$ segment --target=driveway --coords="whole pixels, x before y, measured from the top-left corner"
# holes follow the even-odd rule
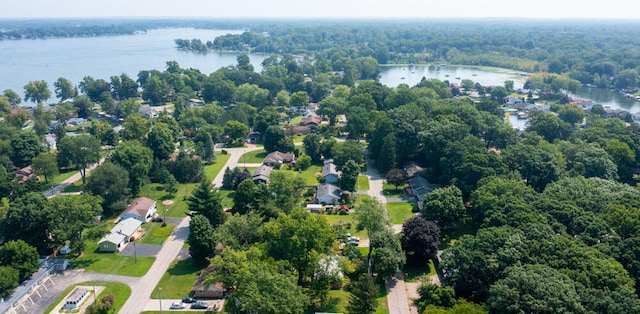
[[[162,247],[161,245],[141,244],[136,244],[135,247],[133,243],[130,243],[125,246],[125,248],[119,252],[120,255],[128,256],[132,256],[136,255],[139,256],[145,256],[154,257],[158,254]]]

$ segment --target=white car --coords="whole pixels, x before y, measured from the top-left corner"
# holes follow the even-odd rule
[[[186,307],[186,305],[184,303],[180,302],[175,302],[177,303],[172,303],[170,307],[168,308],[171,309],[185,309]]]

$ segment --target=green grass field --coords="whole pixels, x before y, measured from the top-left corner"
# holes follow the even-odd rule
[[[105,288],[97,297],[97,301],[110,294],[114,296],[114,301],[113,308],[118,309],[122,308],[122,307],[128,298],[131,294],[131,290],[128,285],[122,283],[114,282],[83,282],[76,285],[67,288],[45,311],[45,313],[63,313],[53,308],[56,306],[77,286],[100,286]],[[92,295],[85,300],[85,302],[91,302],[94,300]]]
[[[391,202],[386,204],[389,217],[393,224],[401,224],[414,215],[411,211],[412,207],[413,207],[411,203],[407,202]]]
[[[226,189],[220,189],[219,192],[221,194],[222,198],[222,203],[223,207],[232,207],[233,205],[233,200],[235,195],[235,191],[234,190]]]
[[[158,208],[157,209],[158,214],[162,217],[166,216],[170,218],[185,218],[188,207],[185,197],[190,195],[197,185],[197,183],[187,184],[178,184],[178,190],[174,196],[172,197],[165,191],[161,184],[154,183],[146,185],[142,188],[140,195],[156,200]],[[163,205],[162,202],[166,200],[173,200],[173,204],[169,205]]]
[[[383,187],[383,195],[388,198],[400,198],[404,195],[404,191],[403,189],[409,185],[407,184],[401,185],[396,188],[394,185],[389,184],[386,182],[384,182]]]
[[[328,294],[328,302],[317,312],[338,313],[347,313],[346,306],[348,305],[350,293],[342,289],[337,289],[335,290],[330,290]],[[389,313],[388,308],[386,304],[386,292],[385,288],[383,284],[379,285],[378,305],[376,309],[375,314],[385,314]]]
[[[107,252],[102,253],[97,251],[98,245],[97,243],[99,239],[85,239],[86,246],[83,256],[71,259],[70,262],[75,268],[83,268],[86,272],[91,272],[129,276],[140,277],[144,275],[149,269],[155,260],[155,257],[129,256],[123,256],[117,253]]]
[[[179,299],[189,295],[193,285],[203,267],[192,264],[192,259],[188,259],[174,262],[163,276],[154,290],[155,291],[159,290],[156,288],[163,288],[162,293],[162,297],[165,298]],[[155,293],[151,295],[151,299],[156,299],[159,297]]]
[[[403,270],[404,276],[406,282],[416,282],[419,278],[424,276],[428,277],[436,274],[436,269],[432,259],[430,259],[429,262],[422,267],[410,266],[405,266]]]
[[[138,243],[143,244],[148,244],[159,245],[163,243],[169,236],[175,228],[175,224],[168,224],[164,226],[162,223],[150,222],[143,225],[143,229],[145,229],[146,233]]]
[[[240,157],[238,164],[239,168],[240,166],[241,168],[243,163],[262,163],[263,159],[265,158],[267,154],[265,150],[261,149],[262,150],[251,151],[244,154]]]
[[[281,170],[296,173],[300,173],[305,180],[305,184],[309,186],[315,186],[319,184],[318,179],[318,175],[322,170],[321,166],[317,165],[311,165],[310,167],[305,170],[300,172],[295,170]]]
[[[204,167],[204,172],[207,178],[211,180],[213,180],[223,168],[230,156],[230,155],[226,154],[216,153],[216,157],[217,157],[216,161],[212,164]]]
[[[368,190],[370,189],[369,180],[367,176],[363,175],[359,175],[358,177],[357,186],[357,190]]]

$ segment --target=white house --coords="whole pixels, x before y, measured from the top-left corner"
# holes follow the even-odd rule
[[[125,235],[114,233],[109,233],[102,238],[98,243],[98,250],[102,252],[116,252],[120,250],[124,246],[126,237]]]
[[[144,223],[154,215],[156,211],[156,201],[145,197],[140,197],[133,202],[124,210],[120,216],[120,220],[125,220],[128,218],[134,218]]]
[[[340,202],[341,196],[341,192],[340,188],[332,184],[323,183],[323,184],[318,185],[316,194],[316,198],[318,203],[329,204],[336,204]]]
[[[141,228],[142,222],[136,218],[130,217],[126,219],[121,220],[111,229],[110,233],[101,239],[98,243],[99,247],[97,248],[101,251],[106,252],[115,252],[120,250],[124,245],[124,244],[128,243],[132,236]]]

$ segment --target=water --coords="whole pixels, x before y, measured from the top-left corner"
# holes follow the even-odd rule
[[[430,65],[410,65],[406,66],[385,66],[381,67],[380,78],[381,83],[394,88],[400,84],[406,84],[410,86],[418,84],[424,76],[427,79],[438,79],[443,81],[447,80],[451,83],[459,83],[465,79],[471,80],[484,86],[504,86],[504,82],[508,80],[514,81],[514,88],[519,89],[524,85],[526,78],[522,72],[507,70],[498,70],[492,71],[470,66],[452,66]]]
[[[66,78],[76,85],[87,75],[109,81],[110,76],[126,73],[135,80],[140,70],[165,70],[167,61],[176,60],[182,68],[194,68],[208,74],[222,67],[236,64],[237,53],[215,53],[201,54],[175,49],[174,38],[199,39],[205,42],[228,33],[241,34],[241,30],[201,30],[189,28],[151,30],[143,34],[120,36],[34,40],[0,41],[0,90],[11,89],[24,96],[24,85],[33,80],[46,80],[53,95],[53,83],[60,77]],[[256,71],[261,71],[261,63],[266,56],[251,54],[249,56]]]
[[[215,53],[201,54],[175,49],[174,38],[199,39],[205,42],[228,33],[239,34],[242,30],[201,30],[190,28],[153,29],[143,34],[116,36],[35,40],[0,41],[0,90],[11,89],[24,96],[23,86],[33,80],[45,80],[53,94],[55,80],[60,77],[66,78],[76,85],[87,75],[108,81],[111,76],[125,73],[135,79],[140,70],[164,70],[167,61],[175,60],[184,68],[194,68],[208,74],[225,66],[236,64],[237,53]],[[401,84],[415,85],[424,77],[460,83],[462,79],[468,79],[486,86],[503,86],[505,81],[512,80],[516,89],[522,87],[526,79],[523,73],[511,70],[489,69],[470,66],[407,65],[403,66],[382,66],[380,73],[380,82],[393,88]],[[640,103],[608,89],[584,88],[570,96],[581,99],[590,99],[597,103],[632,112],[640,111]],[[251,62],[258,73],[262,68],[260,64],[266,55],[249,54]]]

